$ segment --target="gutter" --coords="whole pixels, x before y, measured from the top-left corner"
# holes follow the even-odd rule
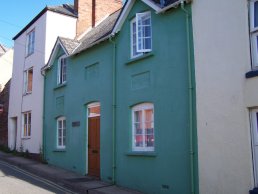
[[[181,4],[185,2],[188,3],[192,1],[190,0],[180,0],[182,1],[178,0],[177,2],[170,4],[170,5],[163,8],[157,11],[156,10],[156,14],[158,14],[163,13],[172,8],[177,8],[180,4],[183,5]]]
[[[111,39],[114,37],[110,36],[109,38],[109,42],[113,45],[113,52],[112,71],[112,141],[112,178],[113,176],[112,180],[113,184],[116,184],[116,110],[117,106],[116,101],[116,96],[117,90],[116,83],[117,77],[116,67],[117,63],[116,58],[116,42],[113,40]]]
[[[194,94],[195,86],[193,78],[193,72],[194,70],[191,63],[191,55],[190,36],[190,31],[189,27],[190,23],[189,21],[191,17],[191,13],[187,12],[189,11],[185,9],[185,0],[184,0],[177,2],[177,5],[181,4],[181,10],[185,13],[186,19],[186,24],[187,52],[187,61],[188,73],[188,77],[189,101],[189,137],[190,135],[189,142],[190,145],[189,150],[190,158],[190,162],[191,190],[191,194],[194,194],[198,187],[196,189],[195,186],[195,175],[196,177],[195,171],[195,167],[194,158],[195,154],[194,145]],[[170,5],[173,6],[173,5],[174,4]]]

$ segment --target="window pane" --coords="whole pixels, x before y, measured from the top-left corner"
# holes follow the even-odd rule
[[[135,138],[135,146],[138,147],[143,147],[143,136],[141,135],[136,135]]]
[[[254,4],[254,27],[258,27],[258,2],[257,0]]]
[[[145,138],[145,145],[148,147],[154,147],[154,135],[146,135]]]
[[[136,135],[143,134],[143,130],[141,126],[141,123],[136,123],[135,126],[135,133]]]
[[[134,117],[135,122],[140,123],[142,122],[142,111],[135,111],[134,113],[135,117],[135,119]]]
[[[28,80],[27,84],[28,82],[27,87],[27,92],[31,92],[32,90],[32,86],[33,74],[33,70],[31,69],[29,70],[28,71]]]
[[[58,138],[58,145],[61,146],[62,146],[62,139],[60,138]]]

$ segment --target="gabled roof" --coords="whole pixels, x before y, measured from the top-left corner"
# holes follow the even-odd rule
[[[171,8],[176,7],[181,3],[185,2],[189,2],[192,0],[140,0],[149,6],[156,11],[157,14],[162,13]],[[120,16],[111,34],[113,36],[121,30],[122,26],[131,10],[136,0],[127,0],[125,5],[124,6]]]
[[[48,11],[50,11],[73,17],[77,17],[77,15],[74,10],[74,6],[69,4],[62,4],[64,5],[56,6],[47,6],[30,22],[12,39],[15,40],[23,33],[33,24],[44,14]]]
[[[77,54],[93,46],[98,43],[108,39],[112,31],[115,24],[120,13],[120,10],[117,11],[110,15],[95,27],[93,28],[88,32],[79,40],[64,38],[62,37],[58,37],[54,47],[52,50],[51,55],[49,59],[47,64],[43,67],[41,71],[44,73],[45,70],[51,67],[60,47],[61,47],[67,56]]]
[[[65,55],[68,56],[72,54],[75,49],[80,43],[79,41],[66,38],[60,37],[58,37],[55,44],[53,48],[49,59],[47,63],[41,70],[44,73],[45,70],[49,68],[50,68],[54,61],[57,56],[58,52],[60,48],[64,51]]]
[[[67,55],[71,55],[74,51],[80,44],[80,42],[76,40],[66,38],[60,37],[59,36],[60,43],[61,43],[64,50]]]

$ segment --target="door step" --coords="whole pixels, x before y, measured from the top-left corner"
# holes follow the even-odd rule
[[[254,188],[254,189],[249,191],[249,194],[258,194],[258,188]]]

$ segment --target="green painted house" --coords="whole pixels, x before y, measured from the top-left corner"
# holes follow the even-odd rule
[[[196,134],[194,68],[191,17],[191,4],[186,1],[176,1],[128,0],[120,11],[114,12],[93,28],[88,31],[81,39],[72,40],[64,38],[58,38],[49,61],[42,71],[45,77],[44,124],[44,155],[48,163],[91,176],[99,178],[104,181],[111,182],[146,193],[154,194],[183,194],[198,193],[197,144]]]

